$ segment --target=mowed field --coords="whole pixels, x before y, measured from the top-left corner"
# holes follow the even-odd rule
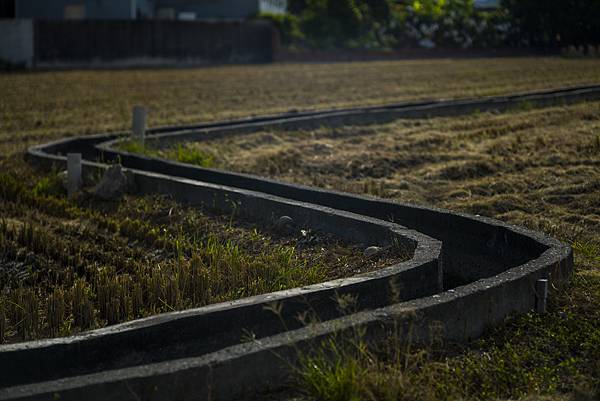
[[[507,113],[478,113],[457,117],[399,120],[389,124],[316,129],[308,131],[268,131],[217,140],[177,144],[170,149],[144,151],[180,160],[184,156],[221,168],[272,177],[280,180],[353,192],[488,216],[544,232],[571,244],[575,250],[576,270],[573,286],[565,293],[554,293],[551,311],[547,316],[531,315],[509,320],[508,324],[457,357],[443,353],[431,359],[372,363],[370,356],[357,358],[344,355],[339,359],[358,370],[354,392],[359,399],[470,399],[517,398],[548,393],[560,398],[562,392],[582,391],[593,399],[597,394],[600,374],[600,101],[566,106],[537,109],[525,104]],[[320,399],[331,385],[317,380],[321,376],[310,368],[305,372],[307,385]],[[319,370],[329,366],[318,361]],[[334,368],[326,377],[336,376]]]
[[[365,105],[419,99],[482,96],[600,83],[600,60],[548,58],[441,60],[326,64],[238,66],[179,70],[83,71],[0,74],[0,269],[1,273],[0,336],[9,341],[66,334],[140,316],[320,280],[324,266],[332,266],[334,276],[363,262],[344,250],[313,255],[311,249],[298,250],[294,243],[248,224],[237,224],[228,216],[214,216],[185,208],[163,198],[136,198],[105,204],[84,196],[67,201],[55,172],[35,171],[22,160],[26,146],[62,137],[129,128],[132,105],[143,104],[150,108],[150,126],[196,122],[296,110]],[[454,118],[400,120],[390,124],[296,132],[262,132],[243,138],[204,144],[182,144],[183,154],[209,155],[214,165],[315,185],[481,214],[543,231],[574,245],[577,273],[568,291],[553,295],[549,314],[512,317],[504,326],[465,348],[436,347],[426,350],[393,350],[383,355],[343,354],[333,367],[315,359],[300,376],[297,397],[327,400],[512,399],[543,396],[552,399],[595,399],[600,391],[600,103],[594,102],[535,110],[525,103],[521,108],[504,114],[480,113]],[[282,277],[277,288],[258,275],[238,275],[235,281],[222,273],[222,259]],[[218,284],[202,299],[208,278]],[[241,282],[252,282],[254,287],[241,292]]]
[[[21,151],[28,145],[63,136],[130,128],[131,108],[138,103],[150,108],[149,126],[195,122],[297,110],[378,104],[407,100],[483,96],[597,83],[600,75],[600,59],[522,58],[499,58],[495,59],[443,60],[315,64],[285,64],[219,67],[198,69],[166,70],[38,72],[17,74],[0,74],[0,155]]]
[[[306,131],[268,131],[216,140],[183,143],[158,153],[177,160],[183,155],[204,155],[204,162],[219,168],[270,177],[285,181],[383,197],[405,202],[440,207],[493,217],[556,235],[570,242],[600,238],[600,101],[566,106],[536,109],[526,104],[507,113],[475,113],[468,116],[421,119],[402,119],[390,124],[317,129]]]

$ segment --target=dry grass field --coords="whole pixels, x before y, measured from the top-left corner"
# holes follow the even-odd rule
[[[113,71],[77,71],[0,74],[0,155],[24,150],[27,145],[64,136],[129,128],[131,110],[134,104],[143,104],[150,108],[150,125],[178,124],[253,115],[260,115],[291,110],[303,110],[330,107],[353,106],[421,99],[481,96],[597,83],[600,75],[600,59],[522,58],[499,58],[493,59],[442,60],[316,64],[285,64],[219,67],[198,69]]]
[[[132,198],[112,204],[100,204],[85,196],[73,201],[66,200],[54,173],[35,171],[22,160],[28,145],[62,137],[129,128],[131,106],[143,103],[151,108],[150,126],[204,121],[284,111],[385,103],[413,99],[479,96],[600,83],[600,59],[517,58],[513,59],[444,60],[325,64],[241,66],[178,70],[39,72],[0,75],[0,252],[2,296],[22,308],[0,307],[0,331],[11,341],[40,336],[61,335],[115,321],[210,301],[196,298],[182,282],[203,286],[198,262],[206,270],[233,256],[249,265],[281,259],[283,286],[321,279],[320,268],[328,256],[298,251],[293,244],[249,224],[231,224],[229,216],[210,216],[161,198]],[[460,349],[392,350],[380,356],[341,352],[334,366],[319,359],[309,360],[301,375],[299,399],[344,400],[381,400],[538,399],[592,399],[600,393],[600,102],[535,110],[525,104],[518,110],[503,114],[481,113],[461,117],[395,121],[389,124],[298,132],[264,132],[233,140],[187,145],[165,151],[165,156],[272,176],[280,179],[476,213],[541,230],[574,245],[577,273],[570,289],[553,297],[549,314],[517,316],[473,345]],[[254,287],[238,296],[274,289],[258,278]],[[210,300],[225,299],[239,288],[238,281]],[[69,265],[69,274],[57,273]],[[163,253],[152,252],[159,243]],[[186,266],[191,275],[180,274]]]
[[[163,151],[164,156],[180,159],[187,155],[205,155],[204,159],[219,168],[271,177],[285,181],[383,197],[411,203],[430,205],[489,216],[550,233],[569,241],[600,239],[600,103],[592,102],[570,106],[536,109],[523,105],[524,109],[501,114],[478,113],[462,117],[399,120],[391,124],[319,129],[310,131],[282,131],[262,132],[225,139],[182,144],[183,148]],[[196,157],[197,163],[203,161],[202,157]]]
[[[231,170],[267,176],[285,181],[377,196],[405,202],[429,205],[488,216],[541,231],[573,245],[576,258],[576,273],[573,285],[567,293],[556,294],[551,313],[544,317],[530,315],[510,320],[507,325],[458,356],[442,352],[436,356],[410,355],[408,366],[405,360],[382,361],[370,355],[339,354],[340,366],[318,359],[309,361],[302,386],[310,389],[309,394],[321,399],[470,399],[519,398],[532,395],[553,394],[553,398],[562,397],[561,392],[581,391],[593,398],[598,390],[600,366],[600,101],[574,105],[537,109],[525,104],[507,113],[476,113],[466,116],[423,119],[407,119],[381,125],[352,126],[301,131],[267,131],[224,139],[178,144],[171,149],[145,150],[168,157]]]
[[[534,109],[527,105],[507,113],[477,113],[462,117],[402,120],[390,124],[337,128],[322,128],[311,131],[270,131],[221,140],[186,144],[171,155],[208,153],[214,165],[222,168],[268,176],[281,180],[359,193],[480,214],[545,232],[571,244],[575,249],[576,273],[573,287],[565,294],[558,294],[551,313],[543,319],[533,315],[513,319],[503,328],[460,356],[438,356],[432,360],[418,360],[408,369],[397,361],[373,363],[369,357],[340,356],[357,386],[341,386],[361,399],[389,399],[407,399],[516,398],[538,393],[573,392],[583,385],[593,395],[599,383],[600,353],[600,102],[591,102],[571,106]],[[332,388],[321,376],[331,379],[336,371],[325,363],[321,370],[333,369],[323,376],[309,370],[308,375],[313,394],[322,397]],[[413,392],[416,385],[422,393]]]

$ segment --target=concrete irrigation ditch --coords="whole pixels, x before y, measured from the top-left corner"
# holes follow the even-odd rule
[[[165,193],[182,202],[228,211],[233,207],[253,219],[273,222],[284,214],[305,226],[326,231],[344,239],[371,244],[399,243],[413,252],[410,260],[359,276],[180,312],[169,313],[97,330],[71,337],[0,346],[0,400],[114,400],[176,400],[233,399],[252,391],[276,387],[287,378],[299,352],[317,347],[324,338],[363,330],[367,339],[375,342],[398,330],[412,329],[416,340],[427,341],[432,322],[442,323],[444,339],[463,342],[481,335],[486,329],[501,322],[507,315],[532,310],[544,295],[535,292],[538,279],[548,279],[556,287],[570,278],[573,263],[571,247],[544,235],[482,217],[279,182],[256,176],[207,169],[119,151],[114,146],[128,137],[126,133],[67,139],[31,148],[28,155],[34,163],[65,166],[67,153],[82,152],[84,177],[97,176],[118,158],[140,194]],[[184,127],[166,127],[150,130],[148,141],[170,142],[242,134],[268,128],[298,129],[323,125],[365,124],[403,118],[461,114],[481,110],[503,110],[524,104],[547,105],[600,99],[600,87],[587,87],[482,99],[412,103],[369,108],[307,112]],[[345,293],[357,297],[356,313],[346,314],[338,310],[336,298]],[[307,308],[316,311],[321,322],[303,327],[295,317]],[[282,307],[279,317],[267,309],[276,302]],[[242,341],[249,331],[255,335],[252,341]]]

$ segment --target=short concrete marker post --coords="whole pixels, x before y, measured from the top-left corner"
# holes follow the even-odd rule
[[[143,143],[145,138],[146,127],[147,117],[147,109],[142,106],[134,106],[133,111],[133,118],[132,125],[133,137]]]
[[[546,312],[548,292],[548,279],[538,279],[535,284],[536,306],[536,313],[544,313]]]
[[[81,189],[82,181],[82,166],[81,162],[82,158],[81,153],[67,153],[67,188],[68,196],[72,197]]]

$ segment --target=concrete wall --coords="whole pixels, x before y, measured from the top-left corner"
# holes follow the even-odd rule
[[[0,20],[0,64],[5,63],[16,65],[22,65],[29,68],[33,65],[34,55],[34,30],[32,20]]]
[[[80,5],[84,5],[84,17],[91,19],[131,19],[136,17],[136,0],[54,0],[50,1],[30,0],[17,0],[16,7],[16,18],[65,19],[65,10],[67,6]]]
[[[251,321],[262,327],[262,320],[224,304],[213,324],[201,324],[198,310],[166,314],[68,338],[0,346],[0,400],[39,401],[59,398],[63,401],[121,401],[125,400],[170,401],[187,400],[191,401],[244,399],[256,391],[280,387],[289,380],[288,372],[300,355],[320,347],[328,339],[353,338],[361,332],[368,344],[384,344],[391,338],[408,339],[414,343],[430,343],[432,334],[451,341],[470,341],[501,322],[509,315],[531,311],[540,299],[535,287],[538,279],[547,279],[559,290],[572,273],[573,259],[570,247],[546,236],[483,217],[465,215],[438,209],[406,205],[354,195],[282,183],[256,176],[245,176],[253,181],[250,192],[242,188],[239,175],[233,175],[226,185],[212,185],[201,177],[184,179],[175,168],[183,165],[172,162],[160,165],[146,157],[146,166],[139,165],[133,173],[140,193],[167,193],[196,204],[201,200],[215,199],[216,193],[206,193],[194,200],[193,191],[229,191],[234,203],[242,193],[271,202],[269,206],[250,203],[250,215],[270,213],[271,207],[277,208],[277,216],[285,212],[275,203],[294,203],[298,206],[323,210],[324,203],[333,202],[336,208],[343,208],[362,220],[369,216],[406,220],[410,228],[434,233],[436,238],[443,240],[443,247],[469,249],[482,258],[474,265],[454,251],[443,257],[444,269],[451,260],[473,270],[468,281],[433,295],[402,302],[388,298],[386,307],[361,311],[301,328],[289,327],[275,335],[257,334],[257,341],[248,341],[222,348],[222,343],[208,349],[199,347],[194,341],[207,341],[206,332],[220,325],[243,325]],[[430,115],[459,114],[511,104],[515,106],[526,100],[539,105],[588,100],[600,97],[600,86],[533,94],[491,98],[486,100],[430,102],[357,109],[351,111],[371,121],[374,112],[390,113],[390,109],[403,109],[412,114],[427,106]],[[28,152],[32,159],[43,164],[56,163],[63,169],[66,161],[64,154],[76,151],[94,159],[97,154],[91,147],[105,148],[104,140],[115,140],[118,133],[70,139],[34,147]],[[302,113],[306,119],[301,121],[293,114],[198,125],[195,129],[215,129],[210,134],[246,127],[268,129],[275,121],[302,124],[311,128],[310,119],[319,127],[331,112],[327,111]],[[339,219],[324,221],[318,215],[313,222],[326,225],[341,233],[349,233]],[[490,263],[503,267],[495,274],[482,276],[478,270]],[[151,130],[169,135],[182,135],[182,127],[165,127]],[[178,349],[175,353],[148,340],[153,337]],[[148,354],[131,353],[131,347],[147,347]],[[84,161],[84,169],[103,168],[95,162]],[[110,352],[128,358],[127,364],[111,357]],[[357,299],[379,293],[371,290],[359,295]],[[187,331],[192,341],[182,341],[181,334]],[[107,360],[100,362],[92,355],[94,351]],[[520,261],[506,261],[515,255],[523,255]],[[2,388],[4,384],[31,383]],[[315,305],[314,311],[320,316],[320,305]],[[216,206],[227,198],[216,198]],[[442,330],[432,333],[432,326]],[[298,316],[295,309],[289,316]],[[126,341],[117,344],[118,337]],[[333,214],[341,211],[329,209]]]

